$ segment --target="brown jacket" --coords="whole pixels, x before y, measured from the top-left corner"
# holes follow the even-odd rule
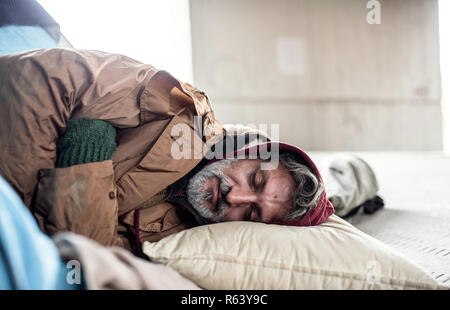
[[[43,49],[0,57],[0,173],[14,188],[33,213],[43,231],[51,236],[60,231],[71,231],[91,238],[103,245],[118,245],[132,250],[135,236],[135,211],[139,210],[139,240],[156,241],[168,235],[196,225],[196,220],[189,211],[177,204],[166,202],[168,186],[184,176],[200,162],[204,150],[222,138],[225,131],[215,117],[206,94],[191,85],[179,81],[166,72],[123,56],[96,51],[65,49]],[[111,160],[85,164],[64,168],[55,168],[56,152],[56,141],[64,134],[66,123],[69,118],[92,118],[105,120],[117,128],[117,148]],[[170,155],[174,142],[178,145],[189,138],[197,140],[182,146],[197,155],[190,158],[175,159]],[[190,137],[179,133],[174,137],[172,130],[178,124],[188,124]],[[194,116],[201,116],[200,132],[194,130]],[[212,135],[204,137],[202,133],[212,129]]]

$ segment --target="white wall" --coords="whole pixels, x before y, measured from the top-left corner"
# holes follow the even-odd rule
[[[446,0],[439,0],[439,30],[440,56],[441,78],[442,98],[443,130],[443,134],[444,150],[448,153],[450,153],[450,1]]]
[[[191,0],[191,20],[195,84],[209,94],[220,120],[225,123],[280,123],[280,139],[313,150],[433,150],[442,149],[437,0],[399,0],[381,1],[381,23],[371,25],[366,22],[367,11],[365,0]]]
[[[37,0],[60,25],[62,32],[75,48],[102,50],[107,52],[123,54],[140,61],[168,71],[181,80],[192,83],[193,78],[191,36],[190,29],[189,0],[132,0],[122,1],[100,0]]]

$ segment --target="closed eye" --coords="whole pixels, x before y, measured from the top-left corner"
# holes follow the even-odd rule
[[[267,174],[265,170],[264,171],[257,169],[256,168],[253,172],[248,175],[248,177],[247,181],[249,185],[250,188],[255,192],[263,192],[268,178]]]

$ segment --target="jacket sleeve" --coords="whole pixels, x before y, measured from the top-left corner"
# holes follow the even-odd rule
[[[53,235],[58,232],[69,231],[88,237],[103,245],[114,245],[117,234],[118,210],[114,180],[114,174],[111,160],[77,165],[64,168],[40,169],[40,178],[33,212],[42,231],[49,235]]]
[[[153,96],[149,88],[150,82],[159,70],[124,56],[94,51],[54,48],[56,49],[41,49],[0,56],[0,138],[2,150],[9,150],[1,154],[0,172],[13,187],[22,199],[27,207],[31,208],[32,200],[35,194],[39,170],[54,167],[56,159],[56,141],[64,134],[68,120],[74,118],[87,118],[104,120],[118,128],[136,127],[150,119],[152,108],[149,99],[141,105],[141,95],[147,90],[147,97]]]
[[[168,73],[122,55],[89,50],[54,48],[52,49],[42,49],[0,56],[0,101],[8,103],[6,108],[12,116],[16,115],[26,122],[35,121],[38,129],[50,135],[55,133],[46,127],[55,128],[59,136],[64,132],[67,120],[73,118],[84,118],[105,120],[118,128],[136,127],[150,121],[170,118],[175,115],[183,117],[191,123],[193,114],[203,117],[203,124],[220,133],[222,125],[215,118],[207,94],[187,83],[183,83]]]
[[[81,270],[73,270],[73,272],[79,271],[81,274],[81,281],[85,284],[87,289],[94,290],[116,289],[127,290],[201,290],[197,285],[168,266],[151,262],[137,257],[126,250],[118,247],[103,247],[93,241],[71,233],[62,233],[54,236],[54,241],[63,260],[70,262],[73,261],[79,262],[79,266]]]
[[[23,107],[32,102],[37,111],[45,115],[45,108],[51,112],[58,111],[54,119],[73,118],[91,118],[104,120],[119,128],[135,127],[151,120],[170,117],[185,110],[208,119],[206,123],[220,131],[222,126],[215,118],[209,99],[205,92],[187,83],[183,83],[167,72],[122,55],[92,50],[57,48],[50,48],[0,56],[0,72],[7,73],[0,76],[0,99],[5,99]],[[4,93],[9,98],[1,98]]]
[[[10,69],[8,88],[16,90],[16,95],[23,105],[30,101],[40,117],[46,115],[45,108],[49,111],[48,116],[64,124],[64,120],[70,118],[91,118],[105,120],[117,127],[137,127],[143,120],[142,116],[152,108],[140,106],[140,97],[146,86],[158,70],[151,66],[139,62],[124,56],[95,51],[56,48],[54,49],[44,49],[3,56],[2,62],[8,65]],[[15,98],[11,96],[10,100]]]

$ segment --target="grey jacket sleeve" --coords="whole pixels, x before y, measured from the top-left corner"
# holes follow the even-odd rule
[[[73,266],[75,269],[78,265],[80,268],[78,277],[87,289],[95,290],[110,289],[141,290],[199,290],[200,288],[195,284],[181,275],[171,268],[163,265],[150,262],[135,256],[128,251],[118,247],[105,247],[85,237],[67,232],[54,235],[53,239],[57,247],[62,258],[68,263],[68,267]],[[68,282],[76,280],[77,277],[72,274],[78,270],[68,268]]]

